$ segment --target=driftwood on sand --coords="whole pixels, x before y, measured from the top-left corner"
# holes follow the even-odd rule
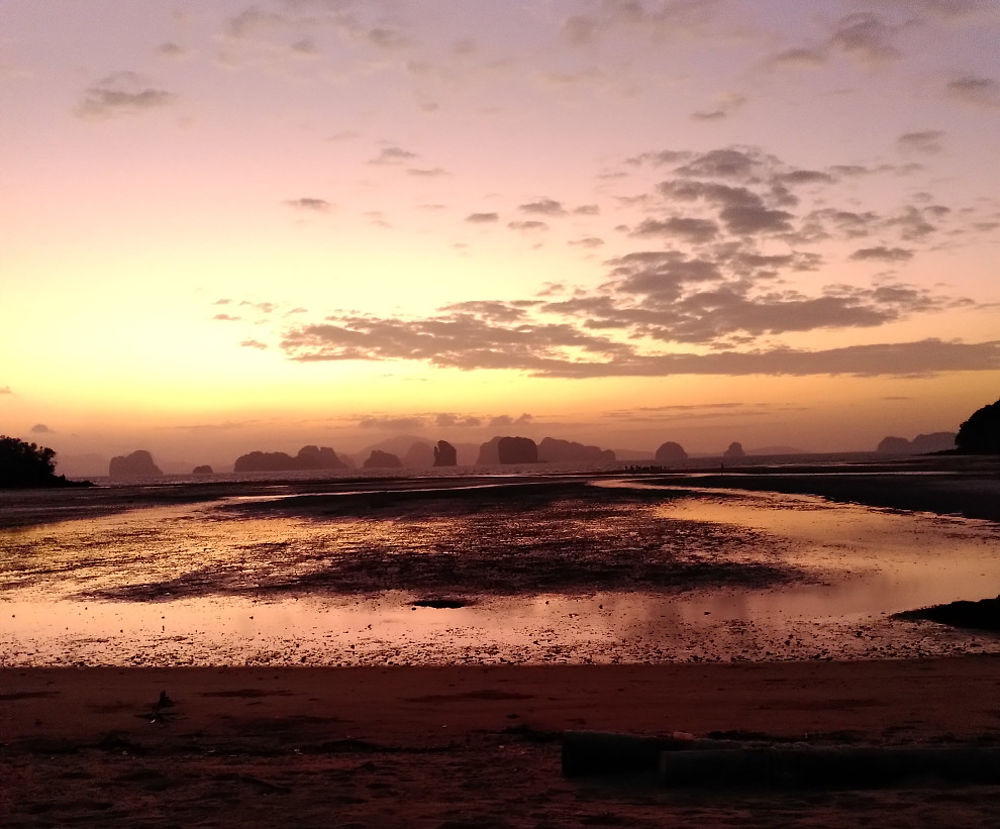
[[[953,783],[1000,783],[1000,746],[967,744],[894,746],[815,745],[800,743],[701,739],[679,731],[665,736],[573,731],[564,733],[562,745],[562,771],[566,777],[657,772],[662,783],[669,787],[718,787],[767,786],[871,788],[896,784],[902,781],[932,778]]]

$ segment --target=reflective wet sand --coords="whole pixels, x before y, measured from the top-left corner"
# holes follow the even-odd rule
[[[889,618],[894,612],[928,604],[996,595],[1000,577],[1000,535],[994,523],[833,504],[814,497],[639,485],[623,479],[592,485],[581,482],[546,482],[440,491],[431,486],[395,492],[348,492],[242,498],[152,508],[0,532],[0,665],[143,665],[545,663],[847,659],[1000,651],[998,637]],[[448,599],[455,607],[439,608],[414,605],[428,599]]]

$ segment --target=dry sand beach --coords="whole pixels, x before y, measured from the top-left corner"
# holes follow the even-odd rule
[[[663,786],[652,773],[569,778],[560,771],[561,738],[568,731],[589,730],[654,735],[675,732],[785,744],[797,740],[820,746],[1000,746],[1000,665],[995,634],[954,631],[932,623],[880,622],[884,641],[856,649],[877,626],[850,619],[821,629],[826,654],[789,640],[787,652],[718,650],[719,664],[694,664],[696,656],[606,645],[603,665],[554,663],[585,662],[580,648],[519,650],[510,642],[460,661],[433,636],[396,652],[406,666],[385,666],[385,651],[373,649],[344,667],[317,649],[295,666],[278,656],[274,664],[187,667],[150,657],[153,668],[115,657],[126,643],[112,636],[98,637],[92,649],[54,637],[33,641],[54,650],[31,657],[7,641],[0,681],[0,821],[5,826],[120,825],[268,825],[291,818],[302,826],[867,825],[991,825],[1000,806],[1000,784],[940,778],[933,770],[889,785],[766,787]],[[851,487],[851,476],[816,470],[754,476],[781,491],[813,493],[892,507],[955,513],[955,501],[934,494],[995,486],[995,469],[921,475],[903,470],[882,488],[893,500],[881,503],[875,486]],[[396,496],[366,492],[346,500],[329,499],[317,484],[296,484],[289,500],[261,499],[261,487],[242,488],[219,521],[304,521],[310,530],[359,511],[409,526]],[[688,604],[699,601],[699,561],[657,558],[662,538],[640,534],[629,548],[641,556],[642,571],[554,566],[545,572],[556,589],[594,593],[594,579],[621,578],[618,591],[630,594],[630,581]],[[247,586],[234,576],[208,582],[151,571],[132,583],[76,562],[103,602],[162,608],[164,584],[191,601],[245,601]],[[253,573],[259,610],[318,591],[333,602],[344,598],[301,560],[295,581],[274,569]],[[793,572],[794,550],[774,558],[770,569],[711,573],[736,578],[726,591],[793,596],[804,582]],[[160,490],[127,504],[98,491],[69,506],[70,513],[109,520],[127,507],[213,501],[220,492]],[[935,537],[996,551],[996,524],[927,517]],[[413,588],[407,596],[454,594],[448,562],[431,557],[432,567],[393,570]],[[485,608],[504,607],[524,585],[489,564],[485,553],[475,577]],[[28,545],[32,525],[51,536],[60,525],[38,525],[39,505],[10,497],[6,520],[23,526],[8,537]],[[55,590],[53,574],[7,568],[6,585],[20,596]],[[735,487],[737,475],[724,480],[645,478],[651,490],[629,505],[647,510],[658,486]],[[787,514],[789,526],[857,514],[806,501]],[[442,529],[427,517],[427,500],[414,509],[426,553],[440,543]],[[482,501],[448,498],[447,527],[481,513]],[[682,522],[695,501],[680,499],[657,517]],[[729,537],[712,521],[708,539],[726,549]],[[911,521],[909,514],[874,511],[877,521]],[[742,561],[747,534],[738,533],[731,561]],[[602,537],[581,529],[578,544],[583,551]],[[369,565],[387,562],[379,548],[364,548]],[[709,502],[715,511],[735,508],[726,498]],[[175,652],[197,653],[197,636]],[[354,581],[351,588],[371,592],[380,586]],[[558,523],[577,521],[572,513],[555,512]],[[898,630],[922,631],[908,640]],[[559,562],[557,545],[545,549]],[[139,558],[122,566],[148,566]]]
[[[646,777],[564,778],[560,772],[560,731],[577,728],[657,734],[682,729],[701,735],[719,731],[830,744],[893,744],[997,741],[1000,725],[1000,658],[969,657],[927,661],[710,665],[281,669],[31,669],[6,671],[0,701],[3,774],[1,806],[4,826],[124,825],[191,826],[273,825],[290,819],[303,826],[572,826],[767,825],[990,826],[1000,808],[1000,785],[961,785],[928,777],[892,787],[776,789],[664,788]],[[176,705],[153,711],[162,689]]]

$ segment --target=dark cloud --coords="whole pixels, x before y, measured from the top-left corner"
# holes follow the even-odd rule
[[[682,176],[700,178],[719,178],[746,179],[760,166],[760,160],[753,154],[731,148],[710,151],[697,156],[686,164],[676,169],[675,173]]]
[[[265,350],[268,348],[267,344],[255,339],[249,339],[241,342],[240,345],[241,347],[258,349],[259,350]]]
[[[494,428],[505,427],[515,425],[525,425],[530,424],[533,420],[533,416],[528,413],[524,413],[517,418],[507,415],[502,415],[491,418],[487,427]]]
[[[534,295],[538,297],[546,297],[560,294],[566,290],[566,286],[562,283],[546,282],[540,290]]]
[[[513,230],[533,232],[540,231],[545,231],[549,229],[549,225],[544,222],[536,220],[528,220],[524,221],[516,221],[508,222],[507,227]]]
[[[902,135],[897,139],[897,146],[904,151],[933,154],[942,151],[941,140],[945,135],[944,131],[930,130],[925,131],[909,132]]]
[[[377,156],[369,160],[368,164],[377,165],[396,165],[418,158],[417,154],[397,146],[391,146],[381,149]]]
[[[871,212],[860,213],[832,208],[824,208],[812,211],[805,216],[794,236],[795,241],[801,244],[832,238],[861,238],[869,235],[881,224],[881,216]]]
[[[165,42],[156,47],[156,53],[166,57],[179,57],[185,55],[185,50],[177,44],[172,42]]]
[[[291,200],[287,200],[283,203],[295,209],[317,212],[329,212],[332,206],[327,200],[321,198],[309,197],[302,197],[300,198]]]
[[[849,15],[841,19],[837,24],[834,32],[830,38],[830,45],[867,63],[876,63],[898,58],[902,55],[892,42],[895,32],[881,16],[872,13],[862,12]]]
[[[632,165],[636,166],[644,164],[651,164],[655,166],[660,166],[668,164],[673,164],[691,157],[692,153],[685,151],[663,150],[656,152],[643,153],[626,159],[626,163]]]
[[[212,319],[222,321],[238,321],[242,319],[242,318],[238,316],[233,316],[228,314],[222,313],[217,314]]]
[[[720,403],[697,405],[673,405],[617,410],[603,413],[604,417],[641,422],[690,421],[702,422],[707,419],[722,419],[756,417],[792,410],[802,410],[804,407],[778,406],[761,404]]]
[[[792,231],[792,226],[789,221],[794,216],[786,211],[766,208],[761,204],[749,205],[736,205],[725,207],[719,214],[730,232],[737,234],[779,233]]]
[[[86,90],[84,98],[74,111],[77,116],[85,119],[102,120],[125,115],[129,115],[163,107],[173,102],[175,96],[167,91],[155,88],[145,79],[133,72],[119,72],[106,77]]]
[[[870,327],[883,324],[899,316],[891,306],[860,302],[856,296],[824,296],[816,298],[804,298],[791,293],[750,299],[727,287],[719,288],[690,295],[679,301],[679,310],[663,329],[650,327],[649,334],[660,339],[696,344],[718,340],[734,334],[745,334],[754,337],[827,328]]]
[[[901,236],[904,240],[910,241],[919,240],[933,233],[937,228],[927,220],[925,213],[937,216],[945,215],[931,207],[922,211],[909,205],[897,215],[887,220],[886,226],[898,228]],[[947,212],[947,208],[943,209]]]
[[[590,236],[592,237],[585,237],[567,242],[568,245],[586,248],[594,248],[599,247],[605,244],[601,238]]]
[[[850,178],[864,176],[868,175],[875,172],[869,168],[862,165],[842,165],[833,165],[829,168],[831,172],[837,176]]]
[[[548,366],[543,375],[552,377],[579,378],[609,376],[661,376],[695,374],[718,375],[787,375],[924,376],[947,371],[994,371],[1000,369],[1000,341],[969,344],[944,342],[935,338],[915,342],[852,346],[816,351],[786,348],[749,352],[728,351],[711,354],[679,353],[651,356],[638,356],[624,363],[603,365],[581,363]]]
[[[298,361],[412,359],[459,369],[517,369],[534,376],[576,378],[611,376],[730,375],[799,375],[822,374],[881,375],[924,375],[943,371],[1000,369],[1000,341],[966,344],[929,339],[917,342],[854,346],[814,351],[784,347],[746,351],[644,353],[633,347],[582,334],[571,326],[518,326],[514,328],[474,324],[466,320],[424,320],[366,319],[348,321],[349,325],[317,325],[291,331],[282,346],[290,357]],[[845,298],[828,297],[818,300],[789,301],[755,309],[766,316],[754,325],[759,330],[803,330],[808,326],[794,322],[797,315],[808,315],[816,322],[843,325],[852,313],[859,325],[878,324],[876,311],[854,306]]]
[[[764,62],[766,66],[774,68],[813,68],[823,65],[826,61],[826,57],[822,52],[805,48],[792,48],[773,55]]]
[[[221,298],[216,300],[213,304],[216,305],[227,305],[232,303],[232,300],[228,298]]]
[[[709,242],[717,236],[719,229],[715,222],[703,219],[679,217],[672,217],[666,220],[645,219],[632,233],[633,236],[662,236],[679,238],[692,243],[702,243]]]
[[[946,90],[949,95],[959,100],[976,105],[994,108],[1000,106],[1000,84],[995,79],[977,76],[965,76],[947,83]]]
[[[274,303],[268,302],[253,302],[248,300],[244,300],[239,303],[239,307],[248,307],[253,308],[265,314],[269,314],[276,310],[278,306]]]
[[[462,416],[449,413],[440,413],[435,416],[434,421],[436,426],[444,428],[474,428],[482,425],[482,419],[476,416]]]
[[[526,309],[515,304],[498,301],[469,301],[445,306],[441,310],[447,312],[451,312],[459,314],[471,314],[484,319],[500,322],[510,323],[524,319],[526,315]]]
[[[874,247],[858,249],[851,254],[850,259],[858,261],[864,261],[873,260],[887,262],[902,262],[907,261],[912,258],[913,254],[910,250],[899,248],[892,248],[885,246]]]
[[[700,259],[687,259],[676,251],[645,251],[628,254],[608,261],[615,291],[626,294],[643,294],[657,302],[672,303],[682,295],[686,286],[699,283],[718,281],[723,277],[716,263]]]
[[[774,180],[781,183],[790,185],[809,184],[828,184],[834,181],[833,177],[829,174],[821,171],[800,169],[782,173],[775,174]]]
[[[580,215],[600,215],[600,209],[598,205],[594,204],[588,204],[586,205],[581,205],[573,209],[573,213]]]
[[[373,28],[366,33],[366,40],[379,48],[388,49],[398,49],[406,46],[409,41],[399,33],[393,30],[385,28]]]
[[[720,120],[725,118],[743,106],[746,102],[746,98],[738,94],[733,94],[724,97],[715,108],[709,110],[695,111],[691,116],[694,120],[707,121]]]
[[[519,205],[518,209],[523,212],[549,216],[559,216],[564,215],[566,211],[560,202],[549,198],[545,198],[537,201]]]
[[[281,345],[286,354],[295,361],[364,360],[370,361],[403,359],[424,361],[437,366],[463,368],[501,368],[520,369],[540,366],[546,362],[546,354],[561,354],[567,348],[593,354],[618,354],[626,347],[610,339],[586,333],[567,323],[556,324],[539,322],[505,326],[467,314],[453,314],[415,320],[367,317],[345,317],[319,324],[307,325],[287,331]]]
[[[306,57],[312,57],[320,55],[320,51],[312,39],[305,38],[292,43],[289,49],[294,55]]]
[[[534,309],[544,315],[560,317],[567,322],[548,324],[509,303],[462,303],[433,318],[419,319],[356,317],[329,318],[327,323],[289,330],[281,347],[295,361],[416,359],[440,366],[460,368],[511,368],[547,375],[553,366],[572,363],[628,366],[648,359],[633,345],[595,333],[604,330],[657,341],[716,347],[750,338],[826,328],[874,327],[919,311],[934,311],[946,306],[947,301],[910,286],[889,283],[871,289],[830,285],[820,296],[810,297],[788,290],[751,294],[747,283],[724,281],[717,263],[679,258],[676,252],[647,252],[612,260],[612,294],[575,297],[546,303]],[[776,257],[763,257],[765,267]]]
[[[252,419],[244,421],[226,421],[219,423],[208,423],[178,426],[173,428],[184,431],[199,432],[215,432],[239,430],[260,422]]]
[[[735,187],[731,185],[685,179],[674,179],[661,182],[658,189],[667,198],[685,202],[704,201],[715,206],[757,206],[763,203],[761,197],[745,187]]]
[[[646,216],[622,231],[656,249],[628,250],[604,261],[605,279],[588,288],[546,283],[533,301],[473,300],[445,306],[428,316],[408,318],[337,313],[315,324],[304,323],[285,329],[280,349],[295,361],[414,361],[461,370],[508,369],[539,376],[574,377],[687,373],[853,373],[849,358],[859,358],[858,372],[904,373],[938,371],[945,362],[997,351],[992,343],[977,350],[952,343],[908,344],[813,352],[780,346],[783,336],[818,330],[872,329],[920,313],[931,313],[972,301],[944,296],[885,278],[870,286],[833,285],[793,278],[799,272],[821,273],[825,259],[811,243],[875,238],[863,248],[855,241],[850,260],[901,266],[918,253],[950,212],[927,195],[886,214],[842,208],[830,186],[848,177],[898,174],[900,167],[839,165],[822,170],[796,168],[753,147],[735,146],[699,153],[668,151],[636,155],[629,163],[649,166],[645,173],[659,177],[667,164],[673,169],[649,191],[630,197],[628,206]],[[553,215],[566,211],[565,203],[548,197],[519,205],[522,212]],[[888,359],[882,368],[872,369],[885,352],[909,355],[898,372]],[[545,221],[509,222],[513,230],[542,230]],[[499,222],[498,213],[475,213],[466,222]],[[601,244],[599,237],[585,237],[567,243],[590,249]],[[938,137],[930,133],[903,142],[922,146]]]
[[[403,432],[423,429],[425,425],[424,419],[419,417],[389,417],[369,416],[360,420],[358,424],[361,428]]]
[[[39,434],[54,434],[54,430],[53,430],[45,424],[39,423],[32,426],[30,430],[32,433]]]
[[[408,175],[420,177],[440,177],[450,175],[447,170],[439,167],[433,168],[408,168],[406,172]]]

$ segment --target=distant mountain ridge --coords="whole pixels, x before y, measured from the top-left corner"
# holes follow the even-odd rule
[[[266,452],[255,450],[236,459],[233,472],[280,471],[338,469],[349,469],[349,465],[339,458],[332,448],[307,445],[302,447],[294,457],[282,452]]]
[[[887,436],[880,441],[876,451],[883,454],[923,454],[954,449],[956,444],[956,433],[948,432],[937,432],[926,434],[919,434],[911,441],[901,437],[893,436]]]

